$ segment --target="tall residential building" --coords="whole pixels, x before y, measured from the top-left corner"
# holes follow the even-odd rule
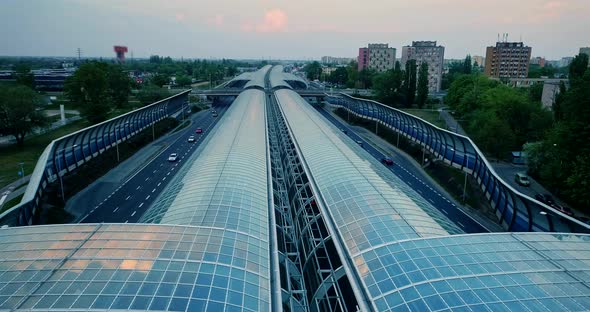
[[[408,60],[416,60],[418,65],[424,62],[428,63],[428,84],[429,92],[439,92],[441,88],[444,58],[444,46],[437,46],[436,41],[413,41],[411,46],[406,46],[402,47],[402,53],[401,64],[403,68]]]
[[[580,54],[586,54],[590,59],[590,47],[581,47],[579,51]],[[588,65],[590,68],[590,61]]]
[[[396,48],[391,48],[386,44],[369,44],[367,48],[359,48],[359,54],[357,59],[358,63],[358,70],[360,71],[364,69],[373,69],[379,72],[383,72],[394,68],[396,56]]]
[[[542,57],[534,57],[530,59],[530,64],[534,65],[538,65],[542,68],[546,66],[546,59]]]
[[[485,75],[498,78],[526,78],[528,75],[529,63],[531,56],[531,47],[524,46],[523,42],[497,42],[495,47],[493,46],[487,47],[486,56]]]

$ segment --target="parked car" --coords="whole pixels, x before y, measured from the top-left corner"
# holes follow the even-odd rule
[[[551,195],[547,194],[536,194],[534,198],[548,205],[551,205],[555,203]]]
[[[197,128],[195,132],[198,133],[202,133],[203,132],[202,128]]]
[[[530,186],[530,181],[528,176],[524,173],[516,173],[515,176],[515,180],[517,184],[527,187]]]
[[[392,159],[388,157],[384,157],[383,159],[382,157],[382,161],[381,159],[382,163],[383,163],[387,165],[393,165],[393,161]]]
[[[178,156],[178,154],[177,153],[173,153],[168,157],[168,161],[171,162],[175,162],[177,160]]]
[[[219,115],[217,113],[213,113],[212,115],[213,117],[217,117]]]
[[[189,135],[188,142],[195,142],[195,137],[191,135],[190,137]]]

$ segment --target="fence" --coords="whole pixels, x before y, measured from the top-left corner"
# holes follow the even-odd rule
[[[346,94],[341,94],[337,96],[327,96],[326,100],[331,104],[343,108],[355,116],[374,121],[397,132],[398,136],[402,136],[420,145],[440,160],[473,176],[489,201],[494,210],[500,224],[508,231],[544,231],[567,232],[590,232],[590,226],[553,208],[517,191],[499,177],[476,145],[467,137],[439,128],[428,122],[404,112],[371,100],[356,98]]]
[[[119,143],[125,141],[150,126],[163,119],[171,116],[183,108],[188,99],[190,89],[149,105],[117,117],[78,131],[52,141],[45,149],[38,161],[33,172],[29,183],[20,204],[12,208],[0,215],[0,224],[12,226],[31,225],[35,215],[41,207],[43,194],[49,184],[77,169],[81,165],[93,158],[98,157],[105,151],[113,147],[118,148]]]

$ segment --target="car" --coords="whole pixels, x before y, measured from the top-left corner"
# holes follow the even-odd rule
[[[178,156],[178,154],[177,153],[173,153],[169,155],[168,160],[170,162],[175,162],[177,160]]]
[[[383,163],[387,165],[393,165],[393,160],[389,157],[384,157],[381,159],[382,163]]]
[[[515,180],[517,184],[527,187],[530,186],[530,181],[528,176],[524,173],[516,173],[515,176]]]
[[[340,130],[345,134],[347,134],[347,130],[343,128]]]
[[[535,199],[536,199],[548,205],[551,205],[555,203],[551,195],[547,194],[540,194],[540,193],[535,195]]]
[[[197,128],[195,132],[198,133],[202,133],[203,132],[202,128]]]
[[[188,142],[195,142],[195,137],[191,135],[191,136],[188,137]]]
[[[212,115],[213,117],[217,117],[219,115],[217,113],[213,113]]]
[[[362,147],[363,145],[363,141],[361,140],[357,140],[356,143],[360,146]]]
[[[556,204],[555,203],[551,205],[550,206],[559,211],[569,216],[573,216],[573,213],[571,209],[565,206],[560,206],[562,205]]]

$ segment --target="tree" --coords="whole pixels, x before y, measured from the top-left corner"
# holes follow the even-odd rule
[[[572,85],[578,83],[583,77],[588,67],[588,55],[583,53],[578,54],[580,55],[575,56],[570,65],[569,70],[569,78]]]
[[[511,151],[515,144],[515,139],[514,134],[506,121],[502,120],[492,111],[479,110],[475,113],[472,121],[470,125],[470,132],[477,143],[478,146],[491,155],[498,159],[503,159]]]
[[[472,65],[471,56],[469,55],[467,55],[463,63],[463,73],[468,75],[472,73]]]
[[[346,87],[350,88],[354,88],[359,76],[358,67],[358,63],[354,61],[351,61],[346,68],[348,76],[348,80],[346,83]]]
[[[407,60],[405,68],[405,78],[403,83],[404,89],[404,94],[406,101],[406,106],[410,107],[414,102],[416,94],[416,79],[417,81],[416,73],[417,67],[416,60]]]
[[[571,174],[566,181],[566,194],[578,204],[584,207],[588,207],[590,204],[590,197],[588,192],[590,191],[590,155],[586,154],[577,156],[572,166],[573,169]]]
[[[158,87],[162,88],[161,87],[169,82],[169,77],[165,75],[161,74],[156,74],[156,75],[152,77],[151,82]]]
[[[303,68],[306,73],[306,75],[309,80],[314,80],[319,79],[322,72],[322,69],[320,63],[316,61],[309,63]]]
[[[22,145],[24,141],[25,136],[35,128],[45,126],[48,122],[46,118],[41,112],[37,110],[41,102],[36,92],[26,86],[14,86],[0,87],[0,134],[14,136],[18,145]]]
[[[364,68],[366,69],[363,69],[359,72],[358,79],[360,83],[362,88],[366,88],[367,89],[372,87],[373,78],[377,75],[376,71],[372,69]]]
[[[424,106],[428,97],[428,65],[425,61],[421,63],[418,77],[417,98],[417,104],[420,109]]]
[[[187,87],[191,85],[191,81],[192,82],[190,77],[185,75],[181,75],[176,77],[176,84],[181,87]]]
[[[532,85],[531,85],[528,90],[529,99],[534,102],[541,102],[542,100],[542,96],[544,85],[544,83],[536,83]]]
[[[99,62],[91,62],[82,64],[79,68],[71,77],[67,79],[64,88],[65,93],[72,102],[80,104],[82,116],[86,117],[91,123],[97,123],[105,120],[110,108],[111,103],[108,76],[108,64]]]
[[[16,67],[16,83],[19,84],[23,85],[32,89],[34,88],[34,77],[32,73],[31,72],[31,67],[26,64],[18,64]]]
[[[348,72],[345,67],[338,67],[330,74],[329,81],[338,85],[338,86],[346,84],[348,80]]]
[[[120,65],[110,65],[107,72],[107,76],[109,91],[109,95],[111,99],[113,104],[117,107],[121,107],[125,106],[128,102],[128,97],[131,92],[131,80],[129,76],[125,73]]]
[[[562,105],[565,99],[567,89],[565,83],[562,81],[560,81],[559,88],[559,92],[555,98],[552,107],[553,112],[555,120],[559,121],[563,119]]]

